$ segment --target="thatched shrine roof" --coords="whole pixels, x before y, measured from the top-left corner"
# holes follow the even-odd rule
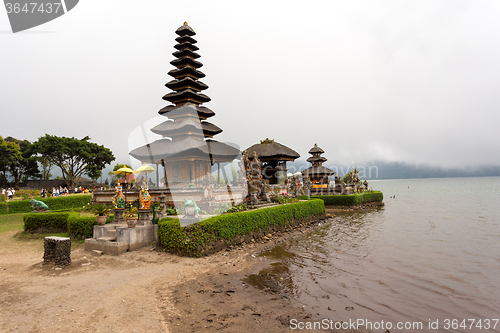
[[[313,148],[310,149],[308,153],[311,154],[319,154],[317,153],[321,154],[325,152],[321,149],[321,148],[316,145],[318,144],[315,144]]]
[[[211,99],[207,96],[203,94],[197,92],[190,89],[186,89],[176,92],[172,92],[167,94],[163,96],[163,99],[171,102],[175,104],[176,104],[183,101],[189,101],[196,104],[200,104],[202,103],[209,102]]]
[[[187,66],[198,68],[202,67],[203,65],[201,62],[197,61],[186,56],[187,57],[182,57],[171,61],[170,64],[176,67]]]
[[[202,82],[200,81],[195,80],[190,77],[185,77],[181,79],[175,79],[165,84],[166,87],[171,89],[174,90],[179,90],[187,88],[190,88],[196,90],[204,90],[208,88],[208,86]]]
[[[323,163],[327,161],[328,160],[324,157],[319,156],[317,157],[312,156],[310,157],[305,161],[312,163]]]
[[[193,52],[199,50],[199,48],[195,45],[188,42],[183,42],[185,43],[181,43],[174,45],[174,47],[175,49],[180,50],[187,49],[193,51]]]
[[[179,113],[181,108],[189,108],[189,110],[183,110],[181,111],[187,115],[198,116],[203,119],[204,118],[208,118],[213,116],[216,114],[212,110],[207,107],[203,106],[196,105],[192,103],[187,103],[178,106],[170,105],[165,107],[159,110],[158,114],[172,117],[170,116],[175,116],[178,111]]]
[[[212,136],[220,133],[223,131],[219,127],[209,122],[203,121],[202,122],[194,120],[193,118],[186,118],[186,119],[175,121],[168,120],[156,126],[151,129],[152,132],[160,135],[167,136],[177,135],[185,133],[193,133],[204,134],[204,136]]]
[[[330,176],[334,174],[335,172],[323,166],[312,166],[307,169],[301,172],[304,177],[319,176]]]
[[[188,35],[183,35],[185,36],[182,36],[175,38],[176,41],[181,44],[187,42],[193,44],[197,43],[197,41],[195,39]]]
[[[152,163],[161,163],[162,158],[166,162],[186,158],[190,158],[194,157],[210,159],[213,163],[218,162],[231,161],[238,157],[240,150],[227,144],[213,140],[199,140],[192,137],[188,137],[184,139],[176,141],[172,141],[166,138],[163,138],[133,150],[129,153],[131,156],[143,162]]]
[[[185,23],[174,32],[180,36],[184,36],[186,35],[191,36],[196,35],[196,34],[192,28],[186,23],[188,22],[183,22]]]
[[[290,148],[283,145],[273,140],[265,139],[267,140],[262,140],[260,144],[256,144],[246,149],[249,159],[253,159],[254,152],[256,152],[259,160],[264,161],[278,160],[287,161],[292,161],[300,157],[298,153]]]
[[[172,70],[168,72],[168,76],[169,75],[177,79],[185,76],[189,76],[193,78],[197,79],[205,77],[204,73],[193,68],[189,67],[185,66],[187,67],[177,68]]]
[[[200,55],[188,49],[182,49],[184,50],[177,51],[171,54],[175,57],[178,58],[179,58],[188,56],[194,59],[200,58]]]

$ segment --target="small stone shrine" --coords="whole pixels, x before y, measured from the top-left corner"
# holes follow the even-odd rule
[[[253,145],[245,150],[249,160],[253,160],[255,155],[262,163],[262,178],[269,181],[269,185],[279,185],[283,186],[286,185],[287,177],[287,172],[286,161],[293,161],[301,156],[298,153],[292,149],[272,140],[268,138],[260,141],[260,144]]]
[[[329,188],[330,178],[335,172],[321,165],[328,160],[320,155],[324,153],[322,149],[315,144],[314,147],[309,150],[309,152],[312,156],[307,159],[307,162],[311,162],[312,166],[302,172],[303,177],[306,178],[306,177],[310,180],[312,184],[310,189],[311,195],[318,194],[329,194],[330,190]]]

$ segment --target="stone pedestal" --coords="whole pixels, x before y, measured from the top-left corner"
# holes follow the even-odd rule
[[[51,262],[54,262],[57,267],[67,266],[71,264],[71,239],[63,237],[52,236],[50,237],[44,237],[44,264]]]
[[[124,209],[115,209],[113,210],[114,214],[114,223],[125,223],[125,220],[123,218]]]
[[[148,225],[152,224],[149,215],[151,212],[151,210],[147,209],[148,210],[140,209],[138,211],[138,220],[137,225]]]

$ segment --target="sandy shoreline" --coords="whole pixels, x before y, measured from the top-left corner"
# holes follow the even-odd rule
[[[94,256],[79,246],[72,250],[72,265],[58,271],[51,265],[42,265],[43,242],[25,242],[13,238],[15,232],[7,232],[0,235],[0,314],[4,318],[0,324],[0,332],[98,332],[249,332],[290,331],[289,320],[294,318],[300,321],[320,320],[305,311],[299,304],[295,304],[284,295],[266,292],[242,282],[245,277],[258,272],[270,264],[270,260],[258,256],[259,253],[299,233],[306,233],[312,226],[299,228],[264,241],[231,248],[208,257],[196,258],[179,257],[168,253],[155,251],[151,248],[145,248],[116,257],[108,256]]]

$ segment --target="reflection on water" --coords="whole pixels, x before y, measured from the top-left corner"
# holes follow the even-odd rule
[[[441,330],[445,319],[494,319],[500,316],[500,207],[500,177],[455,179],[379,181],[371,184],[384,192],[386,205],[382,209],[366,212],[338,214],[330,223],[317,228],[263,254],[267,257],[277,261],[267,272],[261,272],[256,280],[268,289],[283,287],[285,292],[302,304],[306,304],[310,311],[326,318],[347,321],[361,318],[376,321],[384,320],[394,322],[419,321],[425,323],[423,331],[436,332],[436,330],[426,330],[429,321],[439,320]],[[457,328],[457,332],[474,332],[469,329]],[[500,324],[494,329],[487,330],[500,332]]]

